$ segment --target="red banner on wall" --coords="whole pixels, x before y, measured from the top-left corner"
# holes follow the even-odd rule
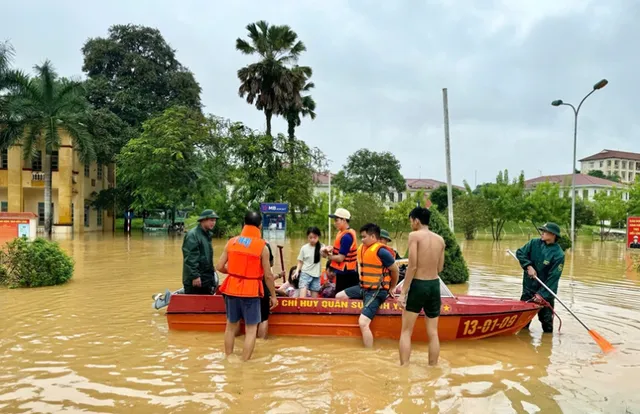
[[[627,217],[627,248],[640,249],[640,217]]]

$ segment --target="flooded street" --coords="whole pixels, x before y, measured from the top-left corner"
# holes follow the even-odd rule
[[[75,277],[65,286],[35,289],[0,290],[0,412],[5,413],[199,413],[226,412],[249,413],[357,412],[516,413],[640,413],[638,382],[640,375],[640,274],[630,268],[631,261],[622,244],[583,241],[578,244],[576,261],[568,254],[558,296],[590,326],[616,346],[617,352],[604,356],[583,327],[558,303],[555,307],[563,322],[561,332],[543,336],[537,317],[530,330],[514,336],[442,343],[440,367],[427,368],[426,344],[415,345],[410,368],[399,368],[397,342],[377,340],[373,350],[363,350],[359,339],[273,338],[257,343],[253,361],[242,363],[237,356],[224,360],[222,333],[169,332],[164,311],[152,310],[152,293],[181,287],[181,237],[135,234],[130,237],[94,234],[59,242],[76,259]],[[469,284],[450,287],[454,293],[520,298],[521,272],[515,260],[505,254],[505,248],[517,249],[525,240],[504,241],[498,246],[489,241],[463,242],[463,251],[471,272]],[[293,264],[302,240],[287,240],[284,251],[286,268]],[[215,240],[216,260],[225,241]],[[276,249],[276,269],[281,268]]]

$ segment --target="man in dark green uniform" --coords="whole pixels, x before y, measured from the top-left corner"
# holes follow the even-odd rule
[[[194,228],[188,231],[184,238],[182,247],[183,257],[183,282],[185,294],[201,294],[210,295],[214,293],[217,286],[213,262],[212,231],[215,226],[218,216],[213,210],[208,209],[203,211],[198,219],[199,224]]]
[[[537,303],[542,304],[544,300],[554,307],[554,297],[532,277],[536,276],[557,295],[558,287],[564,264],[564,252],[557,242],[560,235],[560,227],[555,223],[550,222],[539,228],[542,237],[532,240],[516,251],[516,256],[524,270],[523,281],[523,289],[521,300],[526,301],[532,300]],[[546,307],[539,311],[538,316],[544,332],[549,333],[553,332],[553,310]]]

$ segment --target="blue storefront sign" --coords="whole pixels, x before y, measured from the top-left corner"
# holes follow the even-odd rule
[[[266,214],[284,214],[288,213],[288,204],[286,203],[261,203],[260,206],[261,213]]]

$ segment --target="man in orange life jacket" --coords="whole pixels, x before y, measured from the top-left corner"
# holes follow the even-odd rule
[[[360,272],[359,285],[350,287],[336,295],[336,299],[363,299],[363,306],[359,320],[359,325],[362,333],[364,346],[370,348],[373,344],[373,335],[370,329],[370,324],[380,306],[384,303],[388,296],[392,297],[397,284],[399,271],[396,264],[393,250],[380,242],[380,226],[370,223],[365,225],[360,229],[362,244],[357,251]]]
[[[352,286],[357,286],[359,282],[357,267],[357,236],[354,230],[349,227],[349,221],[351,216],[349,211],[343,208],[338,208],[335,213],[328,216],[334,219],[334,226],[338,231],[333,246],[327,246],[323,251],[323,256],[328,258],[331,267],[334,271],[336,275],[336,292],[342,291]]]
[[[276,296],[274,280],[269,261],[269,250],[261,236],[262,216],[257,212],[248,212],[244,219],[244,226],[240,235],[229,240],[217,264],[217,270],[227,275],[220,288],[220,292],[224,295],[227,321],[225,333],[225,352],[227,356],[233,353],[235,337],[239,322],[243,318],[245,325],[245,336],[242,360],[246,361],[251,358],[255,345],[258,325],[261,321],[261,299],[264,295],[263,279],[265,280],[270,294],[271,309],[275,308],[278,303]]]

